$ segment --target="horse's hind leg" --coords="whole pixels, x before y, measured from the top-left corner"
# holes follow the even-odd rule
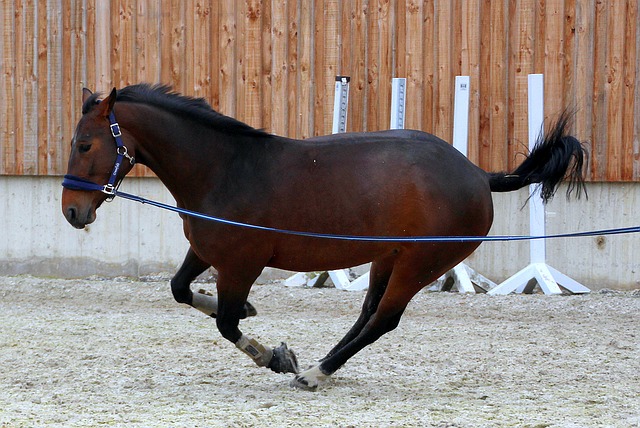
[[[387,287],[393,268],[394,257],[387,258],[375,261],[371,264],[369,287],[359,317],[346,335],[340,341],[320,362],[324,361],[333,355],[359,335],[362,330],[377,309],[380,301]]]
[[[320,364],[297,375],[291,383],[292,386],[310,390],[314,390],[320,382],[327,378],[342,366],[346,361],[368,345],[374,342],[383,335],[397,327],[407,305],[412,298],[418,291],[438,277],[440,272],[433,271],[419,276],[415,271],[416,263],[405,263],[399,267],[397,262],[388,284],[374,312],[356,336],[324,359]]]
[[[203,261],[189,248],[188,252],[180,268],[171,281],[171,289],[174,297],[177,302],[187,304],[199,310],[207,315],[215,318],[218,311],[218,300],[213,296],[206,294],[192,292],[190,286],[193,280],[211,266]],[[254,307],[248,302],[245,303],[242,319],[251,316],[255,316],[257,313]]]

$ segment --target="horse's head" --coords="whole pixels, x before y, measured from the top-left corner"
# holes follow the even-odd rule
[[[87,89],[83,89],[83,114],[77,125],[71,144],[71,151],[62,194],[62,211],[68,222],[73,226],[80,229],[93,222],[96,217],[96,209],[111,195],[107,192],[98,189],[110,183],[113,187],[133,168],[133,139],[124,132],[119,130],[119,126],[111,126],[110,115],[113,111],[116,98],[116,92],[115,87],[108,97],[101,101]],[[124,148],[117,146],[114,135],[123,132],[120,137],[125,144]],[[88,188],[82,185],[87,183],[93,186]],[[122,163],[123,155],[127,159]]]

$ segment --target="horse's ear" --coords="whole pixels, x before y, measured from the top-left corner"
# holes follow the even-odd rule
[[[114,87],[108,97],[101,101],[99,105],[99,107],[101,110],[101,114],[105,116],[105,117],[109,115],[112,111],[116,100],[117,91],[115,87]]]
[[[86,101],[93,93],[92,91],[86,88],[83,88],[82,93],[82,99],[83,105]]]

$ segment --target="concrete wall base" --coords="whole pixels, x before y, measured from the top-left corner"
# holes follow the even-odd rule
[[[177,214],[122,199],[105,204],[99,209],[97,221],[83,230],[75,230],[65,221],[60,208],[61,189],[59,177],[5,177],[0,177],[0,212],[5,224],[0,244],[0,275],[28,274],[51,277],[122,276],[137,277],[159,272],[175,272],[189,247],[182,233],[182,223]],[[615,236],[599,236],[584,238],[556,239],[547,241],[547,264],[594,290],[602,288],[625,289],[640,289],[640,236],[636,234]],[[589,183],[589,199],[566,201],[562,189],[547,207],[547,234],[635,226],[640,225],[640,183]],[[525,242],[486,242],[465,262],[483,275],[498,283],[529,264],[529,244]],[[527,189],[515,192],[494,195],[495,219],[490,235],[528,235],[529,212],[526,206]],[[123,191],[174,205],[175,201],[159,181],[152,178],[128,178],[123,185]],[[284,278],[289,272],[267,269],[261,280]]]

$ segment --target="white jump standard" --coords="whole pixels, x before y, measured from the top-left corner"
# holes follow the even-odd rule
[[[530,241],[530,264],[517,273],[489,291],[488,294],[495,295],[503,295],[513,292],[524,293],[530,293],[537,283],[545,294],[562,294],[561,287],[574,294],[582,294],[591,292],[588,288],[546,264],[546,241],[542,239],[535,239]],[[528,114],[529,148],[531,151],[543,133],[544,111],[544,79],[542,74],[529,74],[528,79]],[[529,186],[530,232],[530,236],[545,236],[546,211],[540,195],[540,187],[533,184]]]

